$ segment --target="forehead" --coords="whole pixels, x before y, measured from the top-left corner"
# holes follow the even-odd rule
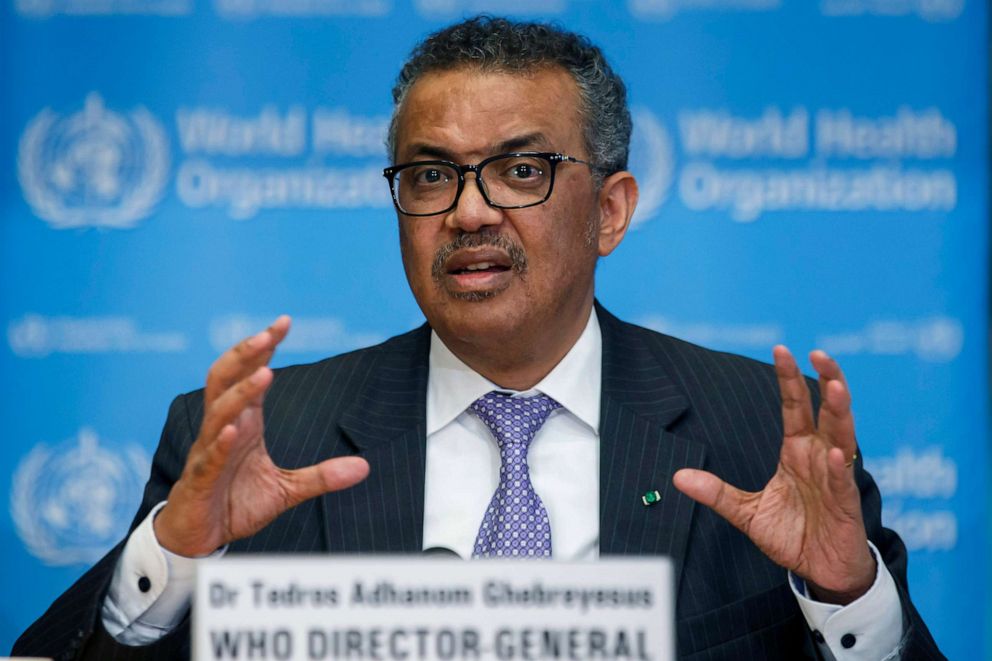
[[[548,67],[526,72],[497,72],[474,69],[459,69],[425,74],[410,88],[397,117],[397,159],[403,161],[424,151],[447,151],[452,157],[480,159],[502,150],[502,146],[530,136],[533,140],[514,149],[552,150],[584,155],[579,110],[578,87],[565,69]]]

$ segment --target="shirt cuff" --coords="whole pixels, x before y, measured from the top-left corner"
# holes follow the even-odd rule
[[[869,541],[869,546],[877,565],[875,580],[868,592],[846,606],[819,602],[808,597],[805,582],[790,572],[790,585],[821,652],[825,658],[837,661],[889,661],[899,659],[899,649],[903,631],[902,609],[896,585],[877,548]]]
[[[154,532],[154,518],[164,505],[164,501],[156,506],[131,534],[118,561],[102,610],[104,628],[119,642],[129,645],[147,645],[155,642],[176,628],[185,616],[191,604],[195,580],[196,559],[174,554],[160,546]],[[206,557],[219,557],[226,551],[225,547]]]

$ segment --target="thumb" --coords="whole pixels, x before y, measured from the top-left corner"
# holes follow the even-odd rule
[[[680,491],[694,500],[712,509],[734,526],[746,534],[753,514],[749,493],[733,487],[711,473],[694,469],[680,469],[673,477],[673,484]]]
[[[370,471],[369,463],[361,457],[347,456],[327,460],[311,466],[284,472],[289,481],[287,488],[288,508],[323,494],[348,488],[365,479]]]

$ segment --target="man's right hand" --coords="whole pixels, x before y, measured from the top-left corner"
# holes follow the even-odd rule
[[[209,554],[226,544],[258,532],[284,511],[304,501],[328,492],[350,487],[365,478],[369,471],[368,463],[359,457],[340,457],[295,470],[285,470],[273,464],[264,442],[263,399],[274,376],[268,364],[277,346],[287,335],[290,325],[289,316],[280,316],[268,329],[239,343],[220,357],[209,370],[204,395],[204,416],[198,437],[191,448],[180,479],[173,485],[166,504],[154,521],[155,536],[163,547],[176,554],[191,557]]]

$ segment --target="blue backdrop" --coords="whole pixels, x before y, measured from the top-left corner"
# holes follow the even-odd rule
[[[45,606],[121,535],[131,517],[170,397],[198,386],[217,352],[282,311],[297,321],[276,363],[307,361],[377,341],[423,320],[402,278],[394,216],[381,170],[391,84],[407,51],[423,34],[467,13],[490,11],[553,18],[599,42],[629,85],[636,125],[631,165],[643,188],[635,229],[600,269],[598,297],[616,314],[693,341],[766,359],[777,341],[803,353],[820,346],[840,358],[854,390],[860,442],[885,498],[884,521],[900,532],[911,550],[910,578],[915,600],[950,658],[986,658],[987,541],[987,7],[981,0],[546,0],[9,0],[0,11],[0,323],[0,414],[6,425],[0,483],[8,507],[0,510],[0,648],[4,649]]]

